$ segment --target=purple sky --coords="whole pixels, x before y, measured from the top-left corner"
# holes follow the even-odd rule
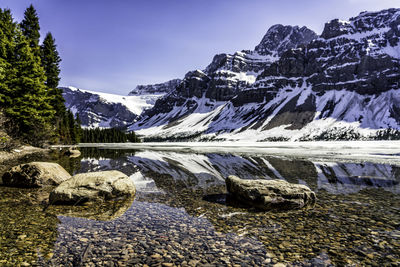
[[[400,7],[400,0],[250,0],[203,0],[199,1],[183,0],[58,0],[0,0],[0,8],[10,8],[17,22],[22,19],[24,10],[31,2],[39,13],[42,37],[47,31],[51,31],[56,39],[62,60],[61,85],[70,85],[85,89],[122,94],[126,94],[138,84],[146,84],[166,81],[175,78],[182,78],[187,71],[206,68],[213,56],[218,53],[230,53],[245,49],[254,49],[270,26],[278,24],[306,26],[320,34],[326,21],[336,18],[347,19],[365,10],[374,11],[392,7]]]

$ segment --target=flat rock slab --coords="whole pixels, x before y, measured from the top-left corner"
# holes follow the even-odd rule
[[[234,176],[229,176],[226,180],[227,191],[236,199],[259,209],[265,210],[274,209],[295,209],[302,208],[308,205],[314,204],[316,199],[315,193],[311,189],[304,185],[289,183],[283,180],[247,180]]]
[[[131,178],[119,171],[112,170],[114,171],[106,171],[96,172],[77,174],[70,179],[62,183],[51,192],[49,200],[51,204],[76,204],[83,203],[88,201],[107,200],[123,196],[134,196],[136,191],[135,186]]]
[[[30,162],[32,163],[23,164],[12,167],[11,169],[4,173],[2,178],[3,184],[7,186],[20,187],[31,188],[47,186],[54,186],[58,185],[64,181],[68,180],[71,176],[63,167],[56,163],[44,162]]]

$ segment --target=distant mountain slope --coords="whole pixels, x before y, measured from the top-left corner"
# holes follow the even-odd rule
[[[230,140],[279,140],[350,139],[373,138],[380,129],[400,129],[400,27],[400,9],[389,9],[378,12],[364,12],[348,21],[334,20],[326,24],[323,32],[319,38],[304,27],[273,26],[254,51],[244,51],[231,55],[217,55],[209,66],[203,71],[194,71],[187,74],[181,84],[173,91],[157,101],[153,108],[145,111],[131,128],[147,137],[157,139],[176,139],[187,138],[193,140],[209,139]]]
[[[131,95],[143,95],[160,94],[164,94],[168,93],[172,91],[179,85],[182,80],[180,79],[174,79],[163,83],[147,85],[139,85],[133,90],[128,94]]]
[[[142,95],[134,96],[124,96],[112,94],[89,91],[71,87],[62,87],[66,107],[75,114],[78,113],[82,122],[82,126],[95,127],[125,127],[128,125],[132,124],[139,114],[144,110],[152,107],[157,99],[163,96],[163,94]]]

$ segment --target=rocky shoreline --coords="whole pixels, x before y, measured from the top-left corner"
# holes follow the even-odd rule
[[[30,154],[37,153],[47,153],[50,151],[49,149],[41,148],[30,146],[22,146],[12,150],[11,152],[4,151],[0,151],[0,163],[11,160],[16,160]]]
[[[31,158],[35,158],[48,157],[49,154],[51,150],[50,149],[34,147],[32,146],[22,146],[9,151],[11,152],[5,151],[0,151],[0,173],[4,173],[9,167],[14,166],[18,163],[21,162],[26,162],[30,161]],[[2,183],[2,177],[0,177],[0,186]]]

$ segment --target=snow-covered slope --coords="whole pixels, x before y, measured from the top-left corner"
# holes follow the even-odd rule
[[[157,99],[163,96],[163,94],[139,95],[127,96],[89,91],[71,87],[62,87],[66,107],[75,114],[78,113],[82,122],[83,126],[94,127],[125,127],[133,123],[137,116],[141,114],[143,110],[151,108]]]
[[[198,70],[188,73],[176,89],[157,101],[153,108],[144,112],[131,128],[147,138],[155,140],[174,139],[207,140],[301,140],[364,139],[399,134],[394,130],[400,130],[400,9],[390,9],[377,12],[365,12],[347,21],[334,20],[326,24],[323,32],[318,39],[306,28],[283,26],[273,26],[254,51],[244,51],[231,55],[222,54],[216,56],[211,64],[203,71]]]

